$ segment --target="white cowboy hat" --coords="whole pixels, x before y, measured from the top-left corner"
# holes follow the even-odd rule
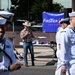
[[[32,26],[30,25],[32,24],[28,21],[25,22],[21,24],[29,27]]]

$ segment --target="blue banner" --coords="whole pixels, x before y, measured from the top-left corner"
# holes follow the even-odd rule
[[[43,24],[42,29],[42,31],[45,32],[56,32],[58,27],[60,26],[59,21],[64,18],[64,13],[60,12],[51,13],[49,12],[43,12],[43,19],[42,26]]]

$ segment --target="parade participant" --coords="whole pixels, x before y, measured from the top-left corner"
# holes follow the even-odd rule
[[[60,43],[60,41],[61,37],[60,39],[61,33],[68,25],[69,23],[69,18],[63,18],[65,19],[61,19],[60,22],[60,28],[59,26],[58,30],[56,34],[56,37],[57,49],[56,55],[58,60],[57,65],[56,72],[55,70],[55,75],[63,75],[61,72],[61,65],[60,62],[61,64],[60,56],[61,58],[60,51],[61,53],[60,46],[61,41]]]
[[[6,24],[6,19],[0,17],[0,75],[10,75],[10,72],[18,69],[21,68],[21,64],[19,63],[18,63],[16,59],[13,51],[13,47],[12,43],[5,38],[5,28],[6,30],[5,26],[6,28],[5,22]]]
[[[61,48],[60,56],[61,54],[60,60],[61,58],[61,71],[63,74],[66,73],[66,75],[75,75],[75,12],[71,12],[70,14],[69,12],[70,21],[70,25],[69,25],[65,28],[63,32],[61,32],[61,38],[60,36],[61,40],[60,42],[61,42],[60,48]]]
[[[56,37],[57,49],[57,55],[56,53],[57,57],[59,57],[58,53],[59,55],[60,53],[59,54],[60,48],[60,35],[61,31],[63,31],[69,24],[69,18],[63,18],[65,19],[61,19],[60,22],[60,26],[57,30]]]

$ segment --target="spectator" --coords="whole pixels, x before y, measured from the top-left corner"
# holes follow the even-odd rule
[[[32,38],[34,38],[31,28],[31,23],[29,21],[25,21],[27,22],[23,23],[24,27],[25,28],[21,31],[20,36],[23,41],[24,54],[24,58],[25,66],[28,67],[28,61],[27,56],[28,50],[29,48],[31,56],[32,66],[34,66],[34,53],[32,41]]]

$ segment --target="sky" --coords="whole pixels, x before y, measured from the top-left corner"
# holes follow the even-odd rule
[[[72,0],[53,0],[53,2],[57,2],[62,4],[60,5],[62,5],[66,8],[72,8]]]

